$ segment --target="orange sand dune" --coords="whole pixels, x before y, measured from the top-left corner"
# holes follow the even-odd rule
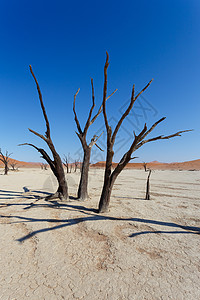
[[[200,170],[200,158],[196,160],[189,161],[183,162],[163,163],[156,161],[154,161],[147,163],[147,168],[161,170]],[[19,161],[12,158],[9,158],[9,165],[13,163],[16,163],[16,167],[33,168],[39,168],[41,163],[37,162],[29,162]],[[130,163],[125,167],[128,169],[143,169],[143,163]],[[101,161],[99,162],[90,166],[93,168],[104,168],[105,166],[105,161]],[[0,168],[2,168],[3,164],[0,160]],[[117,163],[113,163],[113,167],[117,167]]]
[[[40,163],[30,162],[19,161],[11,158],[9,158],[9,167],[10,165],[10,164],[15,163],[16,163],[16,167],[20,167],[31,168],[35,168],[40,167]],[[0,162],[0,166],[2,169],[3,165],[3,163],[1,160]]]
[[[157,161],[155,161],[147,163],[147,168],[153,169],[164,170],[200,170],[200,159],[198,159],[196,160],[189,161],[183,162],[165,163],[161,163]],[[143,163],[129,163],[126,167],[126,168],[135,169],[143,169]],[[91,165],[91,167],[98,168],[103,168],[105,167],[105,163],[106,162],[102,161],[95,164]],[[116,167],[117,163],[113,163],[113,167]]]

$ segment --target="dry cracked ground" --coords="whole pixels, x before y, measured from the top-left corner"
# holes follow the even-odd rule
[[[89,183],[90,197],[89,201],[81,202],[73,199],[76,194],[80,173],[67,174],[69,192],[72,197],[70,202],[62,203],[48,202],[38,197],[43,197],[56,189],[56,183],[50,172],[36,169],[28,170],[23,169],[18,172],[12,172],[7,176],[0,175],[1,188],[0,195],[0,274],[0,300],[47,300],[74,299],[145,300],[169,299],[178,300],[186,299],[191,300],[200,299],[200,172],[196,171],[154,171],[151,178],[151,200],[145,202],[144,198],[147,173],[141,170],[126,170],[121,174],[114,187],[109,213],[99,215],[96,211],[103,181],[103,170],[91,170]]]

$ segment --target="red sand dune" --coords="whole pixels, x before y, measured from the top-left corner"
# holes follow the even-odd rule
[[[183,162],[165,163],[157,162],[159,161],[154,161],[147,163],[147,168],[161,170],[200,170],[200,158],[196,160],[189,161]],[[39,168],[41,163],[37,162],[28,162],[20,161],[10,158],[9,159],[9,165],[14,162],[16,163],[16,167],[31,168]],[[126,167],[126,168],[131,169],[143,169],[143,163],[129,163]],[[105,166],[105,161],[101,161],[97,163],[90,165],[93,168],[104,168]],[[3,168],[3,164],[0,160],[0,168]],[[113,167],[114,167],[118,164],[117,163],[113,163]]]
[[[40,163],[30,162],[19,161],[11,158],[9,158],[9,166],[10,168],[10,164],[15,163],[16,163],[16,167],[18,168],[20,167],[31,168],[35,168],[40,167]],[[2,161],[0,161],[0,167],[3,168],[3,166],[4,166]]]
[[[10,169],[12,169],[11,165],[12,163],[16,163],[16,168],[39,168],[41,167],[41,163],[37,162],[28,162],[20,161],[10,158],[9,157],[9,162],[8,164]],[[3,162],[1,160],[0,162],[0,168],[3,168],[4,166]],[[69,169],[72,165],[73,169],[75,166],[75,164],[73,163],[69,163]],[[80,166],[80,162],[78,162],[78,169]],[[46,163],[44,160],[43,163]]]
[[[200,170],[200,159],[196,160],[183,162],[165,163],[161,163],[157,161],[155,161],[147,163],[147,168],[161,170]],[[129,163],[126,167],[126,168],[133,169],[143,169],[143,163]],[[105,166],[105,162],[102,161],[95,164],[91,165],[91,167],[98,168],[104,168]],[[115,167],[117,164],[118,163],[113,163],[113,167]]]

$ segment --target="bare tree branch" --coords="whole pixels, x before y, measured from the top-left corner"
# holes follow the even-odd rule
[[[160,119],[154,123],[148,131],[146,131],[146,132],[142,137],[143,140],[148,134],[150,134],[157,125],[166,119],[166,117],[164,117]]]
[[[103,108],[103,103],[99,108],[99,109],[97,113],[92,119],[90,123],[90,125],[93,124],[96,119],[100,114],[101,113]],[[113,95],[114,95],[117,90],[116,88],[115,91],[110,94],[106,99],[106,101]]]
[[[153,80],[153,78],[143,89],[139,92],[135,98],[136,101],[138,97],[149,87]]]
[[[45,138],[42,134],[40,134],[33,130],[28,128],[28,130],[34,134],[42,139],[46,142],[47,140],[46,136]]]
[[[165,139],[169,139],[177,136],[181,136],[181,134],[186,132],[193,131],[191,130],[183,130],[185,131],[180,131],[170,135],[166,136],[159,136],[146,140],[144,140],[137,145],[135,149],[137,150],[138,149],[143,145],[146,143],[158,140]]]
[[[118,89],[115,89],[106,99],[106,101],[117,92]]]
[[[33,144],[29,143],[25,143],[17,145],[20,146],[27,145],[32,147],[36,149],[42,156],[42,158],[46,160],[50,166],[53,172],[56,172],[54,161],[52,160],[44,149],[40,148],[39,148]]]
[[[98,136],[96,135],[95,134],[91,140],[90,145],[89,143],[89,148],[92,148],[93,145],[95,145],[102,151],[103,151],[100,147],[96,145],[97,140],[102,136],[103,132]]]
[[[0,155],[1,155],[0,159],[3,163],[7,162],[8,164],[9,161],[9,157],[14,153],[9,153],[9,155],[7,149],[6,152],[5,156],[2,152],[1,147],[0,149]]]
[[[74,96],[73,109],[75,120],[77,127],[79,133],[82,134],[83,134],[82,130],[80,126],[80,124],[78,120],[76,112],[75,107],[76,98],[80,90],[80,88],[79,88]]]
[[[104,151],[99,145],[95,143],[95,145],[100,151],[104,152]]]
[[[131,157],[130,160],[134,160],[135,159],[139,157]]]
[[[91,120],[90,122],[92,114],[92,113],[95,106],[95,100],[94,91],[93,80],[91,77],[92,92],[92,104],[89,114],[88,118],[85,125],[83,135],[86,135],[88,129],[91,124]]]
[[[107,71],[109,64],[109,56],[107,51],[106,53],[106,60],[104,68],[104,81],[103,98],[103,104],[102,102],[103,108],[103,113],[106,127],[107,131],[107,132],[111,132],[111,127],[109,126],[106,112],[106,106],[107,90]]]
[[[33,72],[32,67],[33,66],[29,65],[30,71],[35,81],[37,88],[39,97],[42,110],[44,118],[45,118],[46,124],[46,132],[45,134],[47,138],[50,138],[50,127],[48,119],[45,108],[43,103],[42,94],[37,80]]]
[[[116,126],[112,136],[112,143],[114,143],[116,136],[118,131],[121,126],[121,125],[124,120],[129,114],[135,102],[140,95],[149,87],[153,80],[153,78],[137,95],[135,98],[135,85],[133,85],[131,99],[130,103],[127,109],[121,117],[119,121]]]
[[[135,91],[135,85],[133,85],[132,92],[131,100],[129,105],[127,109],[121,117],[119,121],[116,126],[112,136],[112,143],[114,143],[117,133],[122,123],[125,118],[130,112],[132,108],[135,101],[134,93]]]

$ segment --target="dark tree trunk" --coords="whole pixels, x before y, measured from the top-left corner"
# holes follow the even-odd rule
[[[100,199],[99,206],[99,212],[103,213],[107,211],[108,211],[108,207],[109,207],[110,200],[113,184],[111,180],[110,175],[105,182],[104,180],[104,183]]]
[[[113,186],[117,177],[117,175],[115,176],[114,177],[113,174],[105,181],[104,182],[104,183],[100,200],[99,205],[99,212],[103,213],[107,211],[109,206],[111,195]]]
[[[42,158],[46,160],[46,161],[49,165],[53,173],[57,179],[58,183],[58,188],[55,194],[53,194],[45,198],[48,200],[59,198],[63,201],[67,201],[68,199],[68,189],[62,162],[60,157],[58,153],[56,151],[52,142],[53,141],[48,141],[48,145],[52,153],[54,160],[51,160],[51,159],[48,155],[44,149],[39,148],[32,144],[26,143],[20,145],[28,145],[34,147],[42,156]]]
[[[60,156],[57,154],[58,155],[54,155],[55,171],[54,173],[58,181],[59,187],[58,185],[58,189],[56,193],[61,200],[68,200],[68,188],[67,183],[65,177],[65,175],[62,163]]]
[[[78,171],[77,170],[78,165],[78,161],[75,161],[74,164],[74,172]]]
[[[150,181],[149,183],[150,179],[151,171],[150,169],[149,172],[147,180],[146,189],[146,193],[145,200],[150,200]]]
[[[78,131],[76,133],[79,138],[81,142],[84,153],[84,156],[81,171],[81,177],[79,186],[78,191],[78,197],[80,200],[84,200],[88,198],[88,190],[87,192],[88,178],[89,166],[90,160],[91,150],[93,146],[94,145],[100,149],[102,152],[103,150],[97,145],[97,141],[103,133],[99,136],[94,135],[89,144],[87,143],[86,138],[89,127],[91,126],[102,111],[102,104],[100,107],[96,115],[92,118],[93,108],[94,110],[95,105],[94,88],[93,83],[93,79],[91,79],[92,91],[92,105],[89,112],[89,115],[86,122],[83,130],[82,130],[76,113],[75,106],[76,99],[77,95],[78,94],[80,89],[78,89],[78,90],[74,96],[73,111],[76,124]],[[113,94],[117,91],[115,90],[106,100]]]
[[[147,171],[147,165],[144,161],[143,166],[146,173]]]
[[[4,175],[7,175],[8,173],[8,169],[9,171],[8,165],[6,163],[4,170]]]
[[[116,178],[117,177],[112,176],[112,161],[114,153],[113,151],[109,149],[107,152],[106,165],[104,176],[104,183],[100,199],[99,204],[99,212],[106,212],[108,209],[109,204],[113,185]]]
[[[82,165],[81,176],[78,191],[78,199],[82,201],[86,200],[88,197],[88,180],[89,168],[91,152],[91,148],[90,147],[86,147],[84,150],[84,157]]]

